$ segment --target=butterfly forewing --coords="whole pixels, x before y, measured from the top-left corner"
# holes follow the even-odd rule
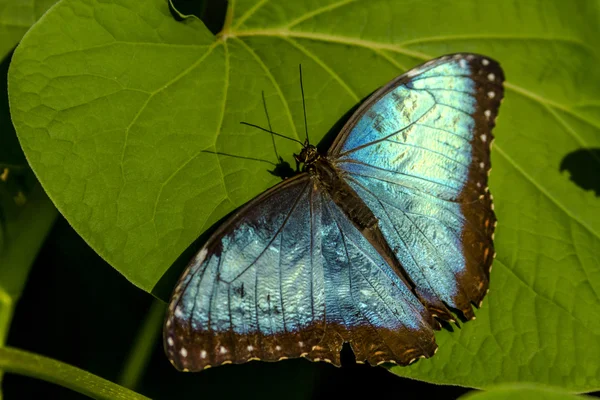
[[[473,318],[472,303],[478,306],[487,291],[489,272],[494,254],[493,233],[496,221],[487,179],[490,168],[490,145],[493,138],[491,133],[503,94],[503,74],[497,62],[482,56],[471,54],[456,54],[435,59],[399,77],[371,96],[350,119],[327,155],[344,173],[349,183],[375,214],[386,240],[415,285],[420,298],[434,314],[448,320],[453,318],[447,307],[460,310],[466,318]]]

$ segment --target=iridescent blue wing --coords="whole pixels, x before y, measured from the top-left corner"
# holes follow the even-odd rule
[[[472,54],[456,54],[435,59],[402,75],[372,95],[349,120],[327,155],[344,173],[348,181],[374,213],[385,238],[416,287],[416,292],[431,312],[449,321],[452,317],[447,307],[462,311],[466,319],[474,317],[471,304],[479,305],[487,291],[489,274],[494,255],[493,234],[496,221],[487,182],[490,169],[490,145],[493,138],[491,133],[503,94],[503,73],[498,63],[488,58]]]
[[[332,201],[322,194],[317,181],[305,173],[280,184],[249,203],[227,221],[207,242],[182,275],[172,297],[164,328],[164,346],[170,360],[177,369],[194,371],[226,363],[240,363],[255,359],[270,361],[302,356],[315,360],[324,360],[339,365],[339,355],[343,342],[350,342],[358,361],[367,360],[372,363],[391,361],[404,365],[421,356],[430,357],[436,350],[432,328],[433,319],[411,291]]]

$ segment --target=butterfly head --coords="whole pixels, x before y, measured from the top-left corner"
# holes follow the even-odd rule
[[[300,154],[295,154],[294,156],[298,164],[304,164],[305,167],[314,163],[320,156],[320,155],[317,149],[314,145],[306,144],[303,148]]]

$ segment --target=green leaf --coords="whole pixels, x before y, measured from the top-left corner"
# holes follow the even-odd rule
[[[578,391],[600,389],[600,297],[600,199],[575,185],[559,167],[564,156],[581,148],[600,147],[599,50],[594,44],[600,33],[598,2],[523,2],[439,1],[433,8],[414,1],[321,1],[247,0],[231,1],[223,31],[214,38],[196,17],[175,22],[164,0],[147,1],[141,9],[133,1],[62,0],[26,36],[15,53],[9,77],[12,116],[29,162],[57,207],[91,246],[134,284],[150,292],[179,254],[197,237],[226,214],[279,181],[267,172],[268,163],[213,154],[217,152],[276,161],[269,134],[239,124],[240,120],[267,126],[260,93],[264,90],[273,129],[302,140],[304,128],[297,67],[302,62],[310,138],[315,143],[358,101],[397,75],[423,61],[449,52],[466,51],[482,53],[501,61],[509,82],[495,133],[491,181],[499,222],[496,239],[498,255],[488,296],[475,320],[454,331],[436,334],[441,349],[436,356],[408,368],[393,368],[394,373],[428,381],[479,387],[515,380],[550,383]],[[278,137],[277,150],[289,161],[299,146]]]
[[[544,400],[590,400],[595,397],[575,395],[556,388],[542,385],[522,384],[518,384],[504,385],[492,388],[488,391],[476,392],[471,392],[460,397],[459,400],[527,400],[533,399]]]
[[[2,59],[14,48],[32,24],[38,20],[57,0],[34,0],[25,2],[21,1],[7,0],[0,0],[0,59]]]

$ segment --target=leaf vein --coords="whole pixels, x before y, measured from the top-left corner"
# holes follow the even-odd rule
[[[289,38],[283,39],[290,44],[295,47],[309,57],[325,70],[339,85],[350,94],[354,101],[359,102],[360,98],[341,78],[340,76],[335,73],[332,69],[313,53],[308,50],[295,41]]]
[[[267,67],[260,56],[248,45],[242,40],[238,38],[236,38],[244,47],[256,60],[264,71],[273,84],[277,93],[281,100],[289,117],[289,121],[294,133],[294,136],[299,139],[298,133],[293,118],[289,104],[286,98],[283,94],[281,87],[270,70]]]

